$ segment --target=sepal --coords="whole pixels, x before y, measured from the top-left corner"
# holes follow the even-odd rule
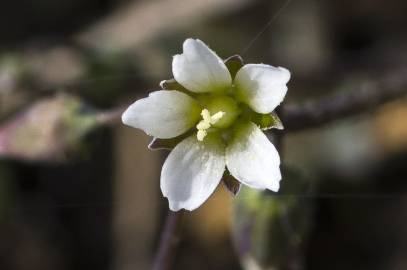
[[[176,137],[168,139],[153,138],[151,142],[149,143],[148,148],[151,150],[169,150],[173,149],[176,145],[186,138],[190,136],[193,133],[191,132],[186,132],[186,133]]]
[[[232,79],[234,79],[237,73],[244,64],[242,57],[238,55],[233,55],[224,60],[224,62],[229,71],[231,75]]]
[[[237,180],[230,174],[228,170],[226,170],[222,178],[222,182],[227,190],[231,193],[232,196],[237,196],[240,191],[241,187],[241,183]]]
[[[251,121],[253,122],[260,127],[264,132],[264,130],[275,129],[282,130],[285,128],[284,127],[281,120],[277,114],[277,113],[273,111],[273,112],[269,114],[265,114],[253,113],[251,116]]]
[[[187,91],[187,89],[185,88],[180,84],[173,78],[170,78],[172,79],[162,80],[159,85],[164,90],[177,90],[183,92]]]

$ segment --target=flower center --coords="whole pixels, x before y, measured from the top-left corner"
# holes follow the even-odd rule
[[[225,113],[221,111],[218,112],[212,115],[210,115],[210,113],[207,109],[203,109],[201,113],[203,120],[202,120],[198,123],[196,127],[198,130],[197,134],[197,138],[199,141],[203,141],[207,134],[207,130],[213,125],[217,123],[224,115]]]
[[[238,106],[236,101],[232,98],[227,96],[215,96],[210,99],[206,105],[207,108],[211,114],[221,111],[222,112],[224,112],[223,116],[217,122],[213,124],[214,127],[221,128],[226,128],[232,125],[235,120],[240,113],[240,110]]]
[[[201,111],[202,119],[196,126],[198,130],[197,135],[197,139],[202,142],[211,127],[218,128],[226,128],[233,124],[235,120],[240,113],[240,110],[235,100],[230,97],[224,96],[216,96],[210,98],[206,103],[206,108]]]

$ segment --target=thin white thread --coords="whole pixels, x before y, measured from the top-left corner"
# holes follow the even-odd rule
[[[272,24],[279,16],[289,4],[291,1],[292,0],[287,0],[278,10],[266,24],[254,37],[242,51],[241,54],[243,57],[246,53],[258,39],[259,38],[269,29]]]

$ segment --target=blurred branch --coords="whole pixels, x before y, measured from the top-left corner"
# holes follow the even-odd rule
[[[116,108],[110,109],[112,110],[103,111],[97,114],[96,119],[98,122],[98,123],[107,125],[112,124],[116,124],[114,123],[120,122],[121,116],[130,104],[124,106],[120,106]]]
[[[372,78],[352,87],[346,91],[338,91],[326,97],[316,100],[312,100],[300,105],[285,105],[282,112],[282,118],[286,131],[292,132],[320,126],[336,120],[364,112],[384,103],[390,101],[397,99],[407,94],[407,68],[403,68],[399,70],[393,70],[386,75],[380,78]]]
[[[180,232],[181,222],[183,211],[173,212],[169,210],[165,225],[164,226],[159,244],[158,250],[154,259],[153,270],[163,270],[170,269],[170,267],[176,251],[176,249],[180,240],[179,234]]]
[[[282,107],[279,113],[282,115],[285,131],[293,132],[316,127],[347,117],[365,112],[385,103],[402,97],[407,95],[407,68],[403,68],[398,70],[393,70],[386,75],[380,78],[371,78],[350,87],[345,91],[339,90],[328,96],[315,100],[308,101],[303,104],[289,104]],[[122,106],[108,111],[100,113],[98,117],[101,123],[108,124],[117,122],[127,106]]]

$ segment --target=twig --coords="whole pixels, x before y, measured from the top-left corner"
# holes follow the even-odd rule
[[[170,269],[171,264],[175,254],[180,239],[179,235],[180,231],[182,215],[182,211],[175,212],[169,211],[163,230],[159,244],[158,250],[154,259],[153,270],[165,270]]]
[[[107,125],[108,124],[114,124],[120,121],[121,116],[128,106],[129,105],[124,105],[126,106],[120,106],[116,108],[114,108],[110,110],[100,112],[96,117],[97,117],[97,121],[101,124]]]
[[[282,111],[282,115],[285,131],[291,132],[316,127],[346,117],[364,112],[386,102],[399,98],[407,94],[407,67],[393,72],[383,78],[375,79],[371,79],[360,84],[344,92],[340,91],[321,99],[307,102],[302,105],[286,105]]]
[[[284,106],[280,112],[285,128],[284,132],[293,132],[316,127],[329,123],[333,121],[365,112],[387,102],[400,98],[407,95],[407,68],[403,68],[392,72],[382,78],[377,78],[364,81],[345,91],[339,91],[321,99],[308,101],[303,104],[289,104]],[[129,105],[118,107],[108,111],[102,112],[98,115],[98,120],[104,124],[112,124],[119,120],[122,113]]]

